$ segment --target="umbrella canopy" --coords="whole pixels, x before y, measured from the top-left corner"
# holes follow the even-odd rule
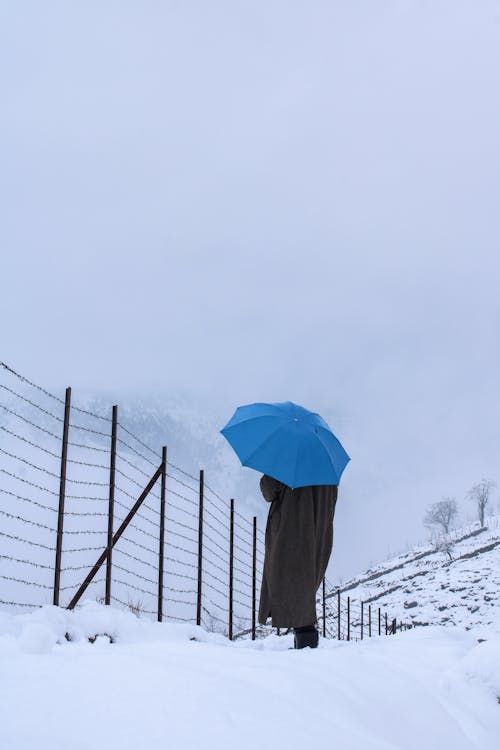
[[[257,403],[238,407],[234,415],[221,432],[232,447],[243,465],[257,470],[278,480],[292,488],[317,485],[338,485],[342,473],[350,459],[340,443],[321,416],[291,402],[277,403]]]

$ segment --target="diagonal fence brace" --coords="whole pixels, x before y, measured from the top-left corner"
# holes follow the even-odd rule
[[[114,535],[111,543],[113,548],[123,533],[160,476],[162,475],[163,469],[163,461],[154,474],[128,514]],[[108,548],[106,548],[100,556],[69,604],[67,608],[72,611],[99,570],[108,557]]]

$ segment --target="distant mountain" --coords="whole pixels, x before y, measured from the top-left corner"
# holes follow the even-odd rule
[[[161,447],[167,444],[169,461],[196,476],[202,467],[205,472],[206,482],[225,499],[234,498],[247,516],[255,514],[264,519],[268,509],[257,491],[259,474],[241,467],[240,463],[220,433],[222,427],[231,415],[196,408],[181,398],[152,397],[148,398],[129,398],[120,406],[119,419],[124,426],[141,438],[141,440],[161,454]],[[110,411],[109,400],[89,398],[87,402],[89,410],[106,413]]]

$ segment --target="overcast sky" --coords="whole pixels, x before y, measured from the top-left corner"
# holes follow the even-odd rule
[[[393,518],[387,543],[397,547],[397,537],[415,538],[425,504],[446,495],[462,496],[482,475],[500,479],[500,1],[403,0],[168,2],[0,2],[0,136],[1,358],[39,383],[124,393],[181,393],[204,408],[230,415],[237,404],[260,400],[294,400],[323,414],[350,453],[337,524],[338,555],[363,542]]]

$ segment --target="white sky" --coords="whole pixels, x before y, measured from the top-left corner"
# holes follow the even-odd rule
[[[0,268],[1,358],[45,384],[119,392],[177,392],[230,416],[239,402],[292,399],[324,414],[352,457],[345,479],[335,539],[340,555],[365,542],[392,518],[388,545],[416,535],[424,506],[445,494],[459,497],[483,475],[496,477],[500,452],[499,353],[500,277],[500,1],[402,0],[326,2],[10,2],[0,1]]]

